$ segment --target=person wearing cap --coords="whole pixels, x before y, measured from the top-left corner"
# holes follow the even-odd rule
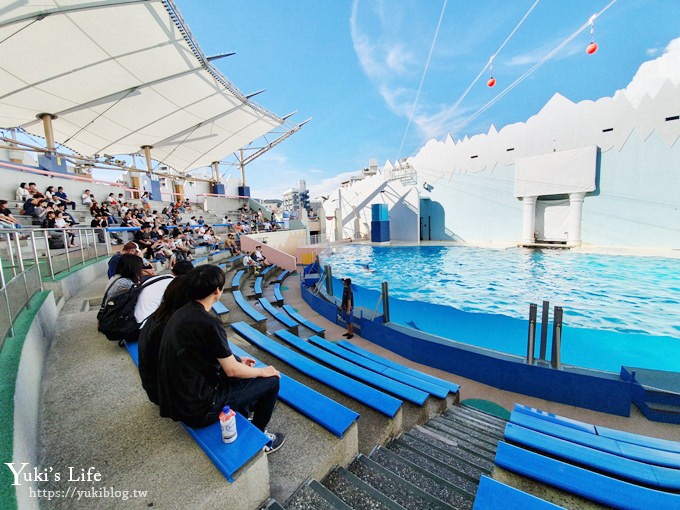
[[[353,331],[352,312],[353,308],[353,292],[351,288],[351,278],[347,278],[342,281],[344,285],[342,298],[341,309],[343,316],[347,323],[348,332],[342,335],[348,339],[350,339],[354,336]]]

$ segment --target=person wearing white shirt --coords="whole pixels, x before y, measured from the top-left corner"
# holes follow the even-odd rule
[[[27,185],[24,181],[22,184],[21,182],[15,193],[15,197],[17,201],[18,202],[22,203],[29,197],[31,197],[31,195],[27,188]]]
[[[148,279],[143,283],[147,284],[138,297],[134,312],[136,321],[140,324],[140,329],[148,317],[157,310],[161,303],[165,291],[174,278],[167,278],[168,275],[159,275]],[[193,269],[193,264],[188,261],[181,261],[176,263],[172,269],[172,276],[175,277],[183,276]]]
[[[87,205],[88,206],[92,204],[93,202],[93,197],[91,194],[90,190],[86,189],[82,195],[82,201],[83,205]]]

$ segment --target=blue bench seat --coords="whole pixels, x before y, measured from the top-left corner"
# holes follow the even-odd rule
[[[655,449],[671,452],[680,453],[680,442],[646,436],[590,424],[544,411],[535,408],[515,403],[514,410],[549,421],[567,426],[580,430],[619,441]]]
[[[265,277],[271,272],[276,269],[277,266],[275,265],[270,265],[263,269],[260,274],[261,276]]]
[[[399,398],[413,403],[419,406],[424,405],[430,395],[427,393],[357,365],[316,346],[285,330],[281,330],[274,333],[280,338],[305,354],[350,376],[394,395]]]
[[[618,441],[579,430],[520,412],[513,411],[510,418],[510,422],[549,435],[575,443],[592,448],[642,462],[676,469],[680,469],[680,454],[646,447]]]
[[[680,442],[650,437],[600,426],[596,426],[596,431],[599,436],[610,438],[618,441],[670,452],[680,453]]]
[[[252,306],[248,302],[241,292],[237,290],[232,293],[235,301],[244,312],[251,317],[254,321],[258,323],[266,321],[266,317]]]
[[[229,313],[229,309],[221,302],[217,300],[212,307],[212,310],[219,316],[223,315],[224,314]]]
[[[633,482],[665,490],[680,490],[680,470],[652,465],[630,459],[547,435],[512,423],[507,423],[505,431],[505,439],[510,442],[522,445],[536,451],[607,474]]]
[[[639,486],[538,454],[504,442],[499,442],[495,461],[497,466],[595,502],[615,508],[628,509],[661,509],[680,508],[680,495]]]
[[[284,300],[283,296],[281,292],[281,284],[279,283],[275,283],[274,288],[274,296],[275,300],[278,305],[283,305]]]
[[[289,316],[305,327],[309,329],[314,332],[314,333],[323,337],[325,332],[325,329],[315,324],[308,320],[298,313],[289,305],[283,305],[283,308]]]
[[[286,270],[283,270],[277,277],[276,282],[280,284],[291,274],[290,271]]]
[[[549,502],[488,477],[482,474],[477,491],[475,500],[473,510],[496,510],[504,508],[509,509],[536,510],[558,510],[562,508]]]
[[[232,282],[231,286],[232,290],[237,290],[240,288],[241,280],[244,274],[245,274],[245,270],[240,270],[235,273],[235,274],[232,280]]]
[[[211,460],[229,482],[233,482],[235,473],[263,450],[264,446],[270,442],[269,438],[249,421],[238,413],[236,413],[236,421],[238,436],[234,443],[224,444],[221,437],[221,430],[219,422],[202,428],[195,428],[182,424],[185,429]],[[135,364],[139,363],[137,342],[126,342],[126,347]]]
[[[398,371],[342,348],[331,342],[316,336],[311,336],[308,341],[332,353],[357,365],[387,377],[401,382],[410,386],[426,392],[438,398],[446,398],[450,392],[448,388],[412,376],[403,372]]]
[[[264,278],[261,273],[260,277],[259,275],[255,280],[254,287],[254,293],[256,298],[258,298],[262,297],[262,286]]]
[[[268,312],[277,320],[285,326],[289,328],[297,330],[298,323],[291,318],[286,314],[282,312],[269,302],[265,297],[259,299],[261,306]]]
[[[348,350],[400,372],[411,375],[415,377],[449,389],[453,393],[458,393],[460,387],[458,384],[442,379],[436,377],[405,366],[364,349],[353,344],[345,340],[342,340],[336,344]]]
[[[278,398],[288,405],[337,436],[342,438],[347,431],[359,418],[359,414],[354,411],[307,386],[281,373],[280,385]],[[231,351],[240,357],[246,356],[255,359],[245,351],[232,343],[230,343]],[[263,363],[256,359],[256,367],[265,367]]]
[[[253,344],[275,356],[308,376],[319,381],[389,417],[394,417],[402,405],[402,401],[335,371],[316,362],[280,344],[243,322],[236,322],[231,325],[234,330]]]

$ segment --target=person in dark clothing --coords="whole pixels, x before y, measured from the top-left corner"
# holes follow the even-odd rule
[[[186,304],[188,299],[183,287],[183,277],[179,276],[173,279],[166,289],[159,307],[145,322],[140,332],[138,345],[139,369],[142,385],[151,401],[159,406],[158,371],[158,359],[160,347],[165,326],[174,312]]]
[[[151,233],[151,226],[149,223],[145,223],[141,226],[139,231],[135,232],[134,239],[137,244],[144,253],[146,258],[151,259],[153,256],[153,248],[155,244],[152,238]]]
[[[278,394],[280,373],[272,366],[256,368],[253,358],[238,358],[233,355],[228,342],[226,332],[220,320],[209,313],[213,305],[221,298],[225,282],[225,274],[219,267],[212,265],[201,265],[183,277],[184,292],[190,301],[173,313],[163,332],[158,356],[158,393],[161,416],[169,417],[193,427],[203,427],[216,422],[222,409],[226,404],[244,415],[249,410],[253,411],[252,423],[269,436],[271,443],[264,449],[268,453],[278,450],[286,439],[282,433],[270,433],[265,430],[274,410]]]
[[[346,320],[348,329],[347,333],[343,334],[347,339],[351,339],[353,336],[353,331],[352,312],[354,304],[353,299],[353,292],[351,288],[351,278],[347,278],[343,280],[344,286],[341,307],[344,319]]]
[[[91,222],[91,228],[97,228],[97,235],[99,243],[106,243],[106,234],[105,230],[108,226],[108,222],[105,216],[98,214]],[[109,232],[109,235],[113,241],[114,244],[123,244],[124,242],[118,234],[114,232]]]

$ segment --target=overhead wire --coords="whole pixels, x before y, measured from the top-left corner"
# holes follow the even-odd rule
[[[496,96],[484,105],[464,121],[455,127],[453,133],[463,128],[495,104],[535,71],[551,58],[565,46],[569,43],[584,30],[592,25],[593,20],[600,16],[616,3],[617,0],[611,0],[602,10],[590,17],[588,21],[542,58],[528,70],[515,80]]]
[[[407,125],[403,135],[396,159],[395,161],[398,162],[412,121],[422,88],[429,66],[433,52],[440,29],[447,3],[448,0],[444,0],[438,23],[435,32],[428,56],[423,72],[417,92],[416,97],[413,103],[408,119]]]
[[[540,0],[536,0],[505,40],[492,56],[479,73],[453,105],[451,109],[451,113],[455,112],[458,107],[470,91],[476,84],[483,75],[495,58],[505,46],[511,38],[517,31],[537,5]]]

